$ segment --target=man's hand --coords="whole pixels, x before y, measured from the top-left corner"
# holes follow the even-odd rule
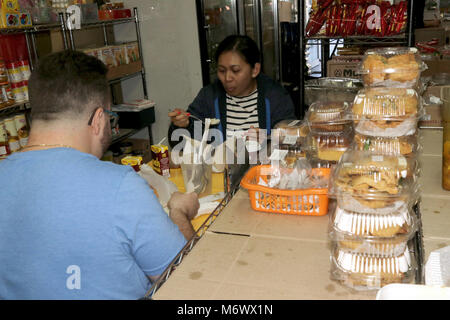
[[[195,233],[192,226],[191,221],[196,215],[200,206],[197,194],[193,192],[194,193],[186,193],[174,192],[169,200],[167,205],[170,211],[169,215],[172,220],[179,228],[188,241]]]
[[[178,109],[176,109],[168,113],[169,118],[170,116],[171,121],[175,126],[184,128],[188,127],[189,123],[189,117],[184,110]]]

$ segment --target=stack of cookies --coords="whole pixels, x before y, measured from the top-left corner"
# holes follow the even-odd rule
[[[420,224],[413,210],[419,198],[418,174],[419,170],[417,158],[421,148],[418,139],[418,121],[423,112],[421,99],[417,91],[420,86],[420,75],[424,65],[415,48],[377,48],[366,52],[361,66],[364,88],[358,92],[351,108],[350,117],[353,123],[354,135],[350,146],[342,156],[334,172],[331,193],[336,196],[337,204],[335,212],[330,216],[329,234],[332,243],[331,264],[331,277],[354,289],[363,290],[378,289],[389,283],[410,283],[414,281],[416,265],[416,260],[411,247],[411,241]]]

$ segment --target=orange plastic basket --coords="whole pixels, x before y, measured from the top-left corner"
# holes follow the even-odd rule
[[[275,168],[269,165],[261,165],[250,168],[241,181],[241,186],[248,190],[252,209],[257,211],[277,213],[297,215],[320,216],[327,214],[328,208],[328,188],[322,188],[290,190],[282,190],[259,185],[260,178],[267,183]],[[313,171],[316,175],[321,175],[326,177],[330,176],[330,168],[314,168]],[[288,172],[290,169],[282,169]]]

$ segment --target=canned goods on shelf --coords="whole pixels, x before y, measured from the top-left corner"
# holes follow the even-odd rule
[[[9,83],[5,83],[7,84],[0,84],[0,102],[5,106],[9,106],[14,104],[15,103],[15,99],[14,97],[10,86]]]
[[[11,153],[9,148],[8,139],[5,127],[4,126],[4,121],[0,121],[0,158],[4,157],[10,154]]]
[[[31,74],[31,72],[28,60],[21,60],[23,61],[19,61],[19,68],[22,75],[22,79],[26,81],[30,78]]]
[[[19,139],[20,146],[23,147],[27,145],[28,141],[29,131],[27,123],[25,116],[25,114],[21,113],[23,114],[18,114],[14,116],[14,120]]]
[[[17,62],[11,62],[7,64],[6,64],[9,80],[12,83],[17,83],[22,81],[22,75],[19,63]]]
[[[21,82],[17,83],[11,83],[11,87],[12,95],[16,103],[17,102],[22,102],[26,100],[24,94],[21,84]]]
[[[4,120],[6,132],[8,137],[8,142],[11,152],[15,152],[20,150],[21,148],[17,131],[14,120],[14,118],[8,118]]]
[[[0,60],[0,84],[3,84],[8,83],[8,75],[5,63],[4,62],[1,58]]]

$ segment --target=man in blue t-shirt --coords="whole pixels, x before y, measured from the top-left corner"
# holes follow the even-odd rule
[[[29,83],[32,123],[28,145],[20,152],[11,155],[0,164],[0,299],[137,299],[145,295],[151,284],[165,269],[194,234],[190,220],[196,215],[199,205],[197,195],[176,193],[167,203],[171,214],[166,214],[148,184],[130,166],[122,166],[99,160],[111,142],[109,86],[106,78],[107,68],[97,59],[75,51],[65,51],[44,57],[32,74]]]

